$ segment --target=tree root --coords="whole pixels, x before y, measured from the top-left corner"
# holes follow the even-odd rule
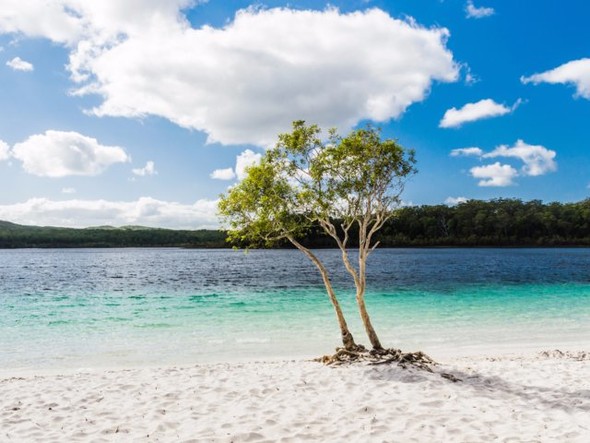
[[[419,369],[429,372],[433,372],[431,367],[437,364],[434,360],[422,352],[403,353],[401,350],[392,348],[386,349],[378,349],[368,350],[361,346],[357,346],[356,350],[347,350],[343,348],[336,348],[336,353],[332,355],[327,355],[313,360],[328,365],[338,365],[358,363],[364,363],[370,365],[379,365],[396,363],[403,368],[413,367]]]

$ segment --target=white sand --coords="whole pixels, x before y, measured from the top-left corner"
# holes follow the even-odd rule
[[[240,442],[244,441],[425,442],[590,442],[590,356],[584,353],[563,355],[553,354],[524,357],[463,358],[440,365],[435,371],[452,373],[463,380],[455,383],[432,374],[390,366],[325,367],[317,363],[301,361],[203,365],[181,368],[117,370],[4,379],[0,381],[0,442],[139,441],[205,441]]]

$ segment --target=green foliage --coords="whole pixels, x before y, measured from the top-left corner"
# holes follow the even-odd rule
[[[384,246],[559,246],[590,245],[590,199],[575,203],[560,203],[556,202],[545,204],[538,200],[524,202],[518,199],[496,199],[489,201],[471,200],[453,207],[443,205],[408,207],[398,210],[394,218],[384,226],[380,235]]]
[[[343,344],[348,351],[357,349],[330,281],[328,270],[317,256],[297,240],[314,227],[319,226],[340,248],[344,265],[354,281],[357,302],[365,330],[374,349],[383,349],[371,322],[364,301],[366,285],[366,259],[378,244],[374,242],[373,236],[392,215],[407,176],[414,172],[413,153],[405,150],[391,140],[381,141],[380,131],[370,126],[357,130],[342,139],[334,130],[329,131],[328,141],[323,143],[318,125],[307,126],[304,121],[295,121],[291,133],[281,134],[275,148],[266,152],[260,163],[247,169],[247,177],[219,199],[219,212],[225,221],[229,232],[228,240],[234,244],[250,246],[261,243],[269,246],[286,239],[309,258],[319,270],[339,323]],[[358,267],[354,267],[346,251],[352,228],[358,228]],[[341,222],[339,226],[335,224],[335,219]]]
[[[211,248],[226,247],[224,232],[212,230],[195,230],[197,231],[159,229],[140,227],[126,227],[118,228],[108,227],[80,229],[49,227],[24,226],[0,221],[0,248],[62,248],[119,247],[188,247]]]
[[[331,220],[337,219],[343,221],[343,229],[349,230],[353,221],[363,225],[363,229],[379,228],[386,219],[390,217],[398,203],[405,179],[414,172],[414,152],[403,149],[393,140],[381,140],[380,131],[370,126],[354,131],[344,138],[337,135],[335,130],[329,131],[327,143],[322,141],[321,132],[317,125],[307,125],[302,121],[295,121],[292,132],[279,135],[276,147],[266,152],[259,165],[250,167],[247,171],[247,177],[222,196],[219,205],[219,212],[225,221],[229,234],[228,240],[234,244],[250,246],[270,246],[286,239],[292,240],[306,235],[312,226],[320,225],[329,234],[334,233]]]
[[[267,155],[263,157],[260,164],[247,168],[248,175],[226,195],[222,196],[218,207],[220,215],[224,218],[228,226],[228,240],[232,243],[250,247],[259,246],[270,247],[290,235],[297,237],[303,234],[310,225],[309,221],[297,213],[297,193],[288,182],[288,179],[277,166],[276,160]]]

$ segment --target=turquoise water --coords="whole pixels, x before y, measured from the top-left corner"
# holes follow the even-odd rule
[[[134,249],[102,250],[0,250],[0,369],[79,368],[83,367],[188,364],[207,361],[247,360],[282,357],[310,357],[329,352],[339,343],[337,323],[316,270],[298,251],[252,251],[248,253],[228,250]],[[585,349],[590,338],[590,249],[458,249],[422,250],[379,250],[371,257],[367,301],[376,327],[384,344],[411,350],[421,349],[434,356],[562,347]],[[318,251],[328,265],[357,342],[365,342],[348,276],[340,264],[338,250]]]

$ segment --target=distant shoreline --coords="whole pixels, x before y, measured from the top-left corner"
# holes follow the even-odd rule
[[[590,199],[574,203],[544,203],[537,201],[524,202],[514,199],[498,199],[489,201],[471,200],[452,207],[445,205],[404,207],[398,210],[393,218],[386,223],[376,236],[382,248],[571,248],[590,247]],[[180,230],[138,226],[73,228],[26,226],[0,220],[0,249],[33,248],[113,248],[136,247],[171,247],[207,249],[232,247],[226,240],[226,231],[216,229]],[[307,234],[300,239],[301,243],[311,248],[334,248],[333,240],[326,236],[318,226],[310,228]],[[356,233],[351,231],[349,246],[355,247]],[[279,244],[278,248],[288,248],[288,244]]]
[[[467,250],[472,249],[503,249],[507,250],[532,249],[590,249],[590,245],[490,245],[453,245],[447,246],[435,245],[413,246],[410,245],[406,246],[385,246],[377,248],[382,250],[405,249],[420,250],[437,249],[442,250],[449,249],[463,249]],[[28,246],[6,247],[0,247],[1,251],[28,250],[36,249],[41,250],[64,249],[62,250],[85,249],[108,250],[117,249],[174,249],[197,250],[225,250],[232,249],[232,246],[218,247],[220,246],[160,246],[156,245],[144,246],[120,246],[116,245],[110,246],[87,246],[82,245],[78,246]],[[264,251],[277,250],[296,250],[295,248],[287,247],[279,248],[247,248],[250,250]],[[338,249],[334,247],[325,247],[312,247],[311,249],[327,250]]]

